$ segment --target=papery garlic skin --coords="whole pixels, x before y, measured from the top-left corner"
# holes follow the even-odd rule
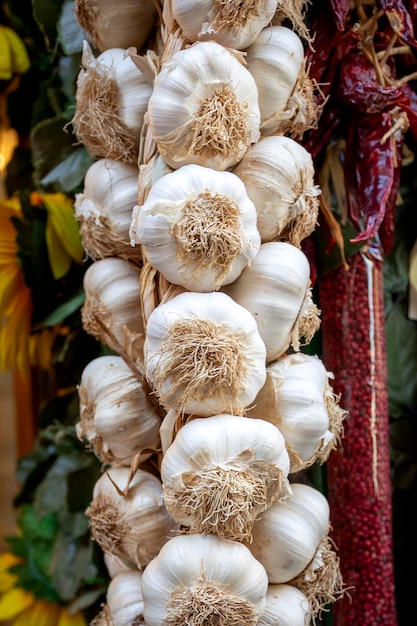
[[[82,57],[82,67],[77,78],[76,96],[77,106],[72,122],[77,139],[83,144],[91,155],[97,158],[108,158],[137,164],[140,135],[152,87],[123,48],[112,48],[104,51],[96,59],[87,42],[84,42]]]
[[[80,420],[76,426],[78,438],[85,436],[98,457],[104,462],[116,462],[129,465],[133,456],[139,454],[142,461],[150,457],[149,449],[156,449],[160,446],[159,429],[161,420],[149,398],[147,386],[140,382],[120,356],[108,356],[94,358],[83,370],[78,391],[80,402]]]
[[[142,569],[156,556],[161,548],[177,531],[178,527],[169,514],[163,501],[162,486],[160,479],[144,470],[137,470],[129,483],[130,467],[112,466],[106,473],[102,474],[94,486],[92,500],[86,511],[92,536],[104,551],[135,564],[137,568]],[[116,491],[115,484],[120,491]]]
[[[257,254],[260,244],[260,237],[256,224],[257,219],[255,206],[248,196],[241,180],[231,172],[218,171],[211,168],[190,164],[162,177],[152,186],[144,204],[134,209],[130,231],[132,242],[141,244],[145,250],[147,261],[160,272],[169,282],[182,286],[190,291],[208,292],[218,290],[220,286],[234,281]]]
[[[240,2],[234,6],[232,2],[224,3],[214,0],[201,0],[197,3],[189,0],[172,0],[172,14],[180,26],[187,40],[191,42],[212,40],[226,47],[242,50],[248,47],[256,37],[263,27],[269,23],[274,15],[278,2],[277,0],[260,0],[256,2],[252,0]]]
[[[110,578],[114,578],[114,577],[122,572],[127,572],[131,571],[135,569],[134,563],[122,559],[112,554],[108,553],[103,553],[103,560]]]
[[[106,596],[108,609],[110,613],[112,621],[112,626],[128,626],[144,624],[143,617],[143,599],[141,587],[142,583],[142,573],[139,571],[126,571],[118,574],[111,580],[108,587]]]
[[[156,5],[150,0],[123,0],[123,9],[113,0],[75,0],[74,5],[75,17],[90,38],[94,46],[101,52],[110,48],[127,48],[132,47],[141,48],[150,34],[156,22],[157,16]]]
[[[304,47],[300,37],[290,28],[280,26],[266,26],[251,45],[246,49],[246,57],[248,69],[254,77],[258,88],[261,117],[261,132],[263,136],[279,134],[289,134],[294,137],[301,137],[304,131],[311,127],[317,120],[317,109],[313,95],[313,85],[306,72],[304,54]]]
[[[284,439],[278,429],[265,421],[224,414],[189,421],[179,431],[162,459],[161,472],[165,503],[173,518],[182,525],[188,527],[190,532],[205,533],[214,533],[219,536],[240,541],[250,539],[252,526],[256,518],[275,501],[288,498],[293,495],[287,478],[290,466]]]
[[[312,617],[308,598],[300,589],[288,584],[269,584],[266,598],[266,605],[257,626],[309,626]]]
[[[83,282],[85,293],[85,301],[81,310],[82,321],[84,330],[120,354],[134,369],[143,369],[143,354],[144,332],[141,310],[139,271],[137,267],[122,259],[113,257],[97,260],[89,266],[85,272]]]
[[[160,552],[146,568],[143,574],[142,587],[144,602],[144,615],[146,626],[168,626],[176,623],[193,624],[201,621],[201,614],[206,615],[207,622],[215,626],[255,626],[264,606],[268,583],[264,568],[253,558],[249,550],[241,543],[220,538],[214,535],[194,534],[174,537],[162,548]]]
[[[156,307],[149,316],[144,348],[146,376],[165,410],[174,409],[182,413],[206,416],[224,413],[241,413],[253,400],[265,381],[266,374],[265,357],[265,346],[259,334],[256,322],[252,315],[225,294],[218,292],[205,293],[185,292]]]
[[[260,517],[255,523],[252,530],[252,543],[247,544],[255,558],[264,565],[268,575],[269,582],[273,584],[287,583],[301,573],[311,562],[323,538],[328,531],[330,514],[328,501],[320,491],[308,485],[300,483],[292,483],[293,496],[287,501],[273,503]]]
[[[147,119],[159,151],[166,163],[176,169],[191,162],[220,170],[225,170],[234,165],[241,159],[251,144],[259,139],[260,116],[256,84],[251,74],[231,51],[214,42],[198,42],[190,47],[176,52],[170,60],[165,63],[155,80],[152,94],[149,100]]]
[[[346,414],[337,404],[337,399],[333,397],[331,408],[326,398],[329,393],[329,375],[323,363],[318,357],[300,353],[285,356],[267,366],[267,380],[254,402],[254,406],[248,409],[247,416],[264,419],[276,425],[284,436],[291,460],[291,473],[305,469],[317,460],[322,463],[326,461],[331,450],[335,448],[341,434],[342,422]]]
[[[116,256],[128,260],[141,262],[141,252],[140,247],[133,248],[130,244],[129,232],[132,216],[132,209],[137,202],[139,169],[136,165],[108,159],[99,159],[90,166],[85,175],[83,192],[75,195],[75,215],[80,224],[80,232],[84,248],[92,259],[96,260],[111,256]]]
[[[260,334],[265,344],[267,352],[267,363],[273,362],[283,355],[291,345],[297,352],[300,348],[300,340],[303,336],[307,344],[320,326],[319,311],[311,299],[310,274],[310,264],[305,254],[298,248],[286,242],[270,242],[262,244],[258,253],[250,266],[246,267],[236,281],[223,287],[222,291],[230,296],[236,302],[251,312],[256,320]]]
[[[249,197],[254,202],[257,212],[257,226],[263,243],[279,239],[284,239],[300,248],[301,241],[311,234],[317,225],[320,189],[314,182],[315,171],[311,155],[304,147],[290,137],[274,136],[260,139],[246,154],[232,171],[243,181]]]

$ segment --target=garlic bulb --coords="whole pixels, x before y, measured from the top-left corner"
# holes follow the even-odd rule
[[[159,271],[169,282],[180,285],[191,291],[214,291],[236,279],[244,268],[257,254],[260,244],[260,237],[256,225],[256,209],[248,197],[243,182],[232,173],[220,171],[194,164],[190,164],[160,178],[152,187],[145,203],[135,207],[130,231],[133,244],[140,243],[144,248],[148,262]]]
[[[257,211],[257,226],[263,243],[283,238],[299,248],[301,241],[312,233],[317,223],[320,189],[314,182],[314,167],[311,155],[304,147],[289,137],[275,136],[261,139],[258,143],[252,146],[233,171],[244,182],[248,195],[254,203]]]
[[[114,466],[109,471],[101,475],[93,488],[93,499],[86,511],[89,521],[91,534],[103,551],[133,563],[140,569],[144,567],[156,556],[163,545],[177,532],[178,528],[164,505],[161,482],[157,477],[144,470],[138,470],[130,480],[130,471],[128,467]]]
[[[301,137],[306,130],[312,127],[317,120],[318,116],[317,106],[315,102],[313,84],[307,73],[305,66],[303,43],[298,35],[292,30],[283,26],[266,26],[246,51],[247,66],[254,78],[257,85],[259,97],[259,105],[261,113],[261,135],[289,134],[294,137]]]
[[[251,144],[259,139],[260,116],[256,84],[251,74],[231,51],[214,42],[199,42],[175,53],[172,58],[163,65],[155,80],[152,94],[149,100],[147,119],[159,151],[166,163],[174,169],[186,164],[194,163],[220,170],[224,170],[236,164],[243,156]]]
[[[266,605],[257,626],[308,626],[311,622],[311,615],[309,602],[307,597],[300,589],[288,584],[269,584],[266,598]]]
[[[125,49],[119,48],[108,49],[95,58],[88,44],[85,41],[82,56],[82,68],[77,77],[76,100],[76,110],[72,122],[77,139],[83,144],[91,155],[97,158],[107,158],[137,164],[140,133],[152,88],[135,64],[127,54]]]
[[[252,543],[247,545],[256,559],[263,564],[267,572],[269,582],[273,584],[286,583],[298,576],[310,564],[329,528],[329,505],[327,500],[321,492],[311,486],[300,483],[292,483],[293,495],[289,500],[273,503],[260,517],[255,523],[252,530]]]
[[[75,195],[75,215],[80,224],[80,232],[84,248],[92,259],[96,260],[111,256],[115,256],[138,263],[142,260],[140,247],[132,248],[129,238],[129,230],[132,217],[132,207],[137,203],[139,169],[135,165],[109,159],[99,159],[90,166],[85,175],[83,192]]]
[[[142,573],[138,571],[128,571],[120,573],[111,580],[108,587],[106,596],[108,609],[112,620],[111,626],[128,626],[144,624],[143,617],[143,600],[141,587],[142,581]]]
[[[75,17],[90,38],[94,46],[101,52],[110,48],[124,48],[135,47],[140,49],[146,41],[156,23],[157,13],[156,6],[152,0],[123,0],[123,6],[122,11],[120,4],[111,0],[75,0],[74,7]]]
[[[119,258],[110,257],[93,262],[87,269],[83,279],[85,294],[85,301],[81,310],[82,321],[85,331],[95,337],[114,350],[135,370],[143,371],[143,354],[144,332],[141,313],[141,307],[139,277],[139,270],[128,262]]]
[[[212,40],[226,47],[242,50],[248,47],[258,34],[271,20],[274,15],[279,0],[245,0],[238,2],[225,2],[221,0],[201,0],[197,3],[190,0],[172,0],[172,9],[173,15],[181,28],[186,38],[191,42]]]
[[[78,390],[80,401],[80,420],[76,426],[77,434],[80,439],[85,436],[96,454],[104,462],[109,463],[115,461],[122,464],[130,464],[133,456],[140,454],[139,459],[143,461],[150,456],[149,449],[157,449],[160,443],[159,430],[161,420],[149,398],[148,391],[144,383],[139,382],[121,356],[100,356],[93,360],[84,368]]]
[[[305,342],[309,343],[320,325],[319,312],[312,300],[310,282],[310,266],[306,255],[298,248],[286,242],[271,242],[262,244],[258,253],[250,266],[246,267],[236,281],[221,288],[234,300],[253,314],[258,326],[259,332],[265,344],[267,352],[267,362],[271,362],[281,357],[291,345],[297,352],[300,347],[300,338],[304,337]]]
[[[156,307],[149,316],[144,350],[146,375],[165,409],[176,409],[180,413],[208,416],[223,413],[239,413],[252,402],[265,381],[266,374],[265,357],[265,348],[252,315],[225,294],[218,292],[205,293],[185,292]]]
[[[281,358],[267,367],[267,380],[254,402],[254,406],[247,411],[248,416],[261,418],[275,424],[284,436],[291,461],[291,473],[297,472],[310,466],[317,461],[324,463],[339,441],[342,433],[342,422],[347,413],[341,408],[329,382],[331,374],[327,372],[322,361],[318,357],[300,353],[296,353]]]
[[[223,537],[240,541],[244,539],[250,540],[252,527],[256,518],[275,501],[286,499],[292,495],[288,480],[289,462],[284,439],[278,429],[268,422],[233,415],[216,415],[216,416],[191,420],[182,427],[163,457],[161,465],[161,476],[166,506],[174,519],[182,525],[188,527],[190,532],[213,533]]]
[[[241,543],[220,538],[214,535],[193,534],[175,537],[168,542],[143,572],[142,589],[144,604],[144,615],[146,626],[167,626],[175,624],[209,624],[213,626],[255,626],[264,607],[268,581],[264,568],[253,558],[249,550]]]

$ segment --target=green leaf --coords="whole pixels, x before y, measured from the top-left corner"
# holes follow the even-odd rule
[[[22,509],[19,519],[19,525],[21,528],[24,536],[28,538],[28,540],[35,540],[44,539],[48,541],[52,541],[55,535],[57,528],[57,518],[53,515],[47,515],[41,518],[37,517],[33,508],[29,505],[25,505]]]
[[[58,516],[60,529],[63,533],[75,539],[80,539],[89,535],[89,520],[84,511],[71,512],[65,511],[61,511]],[[91,489],[90,491],[90,497],[91,495]]]
[[[90,462],[89,457],[84,454],[80,453],[77,455],[70,456],[66,454],[59,455],[42,482],[39,486],[35,495],[34,502],[34,509],[37,515],[41,517],[51,513],[57,513],[67,508],[67,480],[69,475],[74,472],[87,466]]]
[[[76,140],[72,132],[66,132],[65,127],[67,121],[64,115],[61,114],[54,117],[41,121],[32,129],[31,136],[32,158],[34,169],[34,181],[37,187],[48,184],[40,181],[45,177],[63,162],[68,156],[81,149],[73,147]],[[57,191],[67,191],[59,188]]]
[[[79,187],[83,180],[87,170],[94,160],[83,147],[77,149],[66,157],[46,174],[40,181],[40,184],[45,187],[51,185],[55,185],[64,192],[68,193]]]
[[[87,36],[75,18],[74,7],[74,2],[69,0],[65,0],[62,9],[61,15],[57,23],[58,35],[63,50],[66,55],[71,55],[82,51],[83,41]]]
[[[63,322],[72,314],[81,308],[85,300],[85,294],[83,290],[73,296],[67,301],[62,304],[58,307],[35,327],[34,330],[39,330],[43,328],[50,327]]]
[[[51,602],[55,602],[59,601],[59,597],[52,584],[47,577],[43,575],[36,563],[33,559],[29,559],[26,563],[14,566],[11,570],[19,579],[19,587],[31,592],[38,598],[47,600]]]
[[[60,17],[62,5],[62,0],[32,0],[33,12],[34,17],[39,26],[40,29],[44,35],[45,40],[49,48],[52,49],[55,47],[55,41],[57,36],[56,25]]]
[[[74,599],[84,580],[93,577],[97,574],[97,569],[92,560],[93,551],[91,542],[86,543],[63,534],[59,534],[56,541],[50,567],[50,572],[54,586],[63,601],[69,601]]]

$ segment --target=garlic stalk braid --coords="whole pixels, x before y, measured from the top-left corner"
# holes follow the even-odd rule
[[[301,241],[316,228],[319,190],[314,184],[312,168],[307,164],[301,178],[308,183],[289,198],[288,221],[263,243],[240,274],[218,290],[218,284],[203,293],[175,283],[154,265],[152,256],[139,239],[142,261],[139,277],[130,287],[133,303],[113,328],[116,304],[120,299],[122,274],[104,280],[112,305],[101,308],[97,293],[88,296],[83,321],[90,332],[112,347],[136,373],[138,386],[145,377],[163,417],[159,432],[162,451],[153,506],[145,504],[149,491],[138,486],[145,481],[144,469],[116,465],[113,460],[108,476],[103,474],[88,511],[92,534],[106,554],[142,570],[143,618],[148,626],[289,626],[308,625],[327,603],[336,600],[342,587],[328,535],[329,521],[327,505],[314,507],[309,499],[298,507],[288,476],[291,466],[284,434],[260,415],[254,421],[248,415],[266,379],[266,365],[309,342],[319,327],[319,311],[312,298],[309,262],[301,250]],[[269,131],[268,119],[261,119],[260,91],[245,62],[245,51],[269,24],[279,24],[288,17],[299,35],[310,41],[302,17],[306,3],[301,0],[282,0],[256,34],[228,28],[219,9],[252,16],[269,2],[205,0],[198,4],[188,1],[188,17],[197,20],[197,9],[210,6],[196,37],[187,34],[178,9],[181,0],[165,0],[158,28],[151,35],[146,56],[131,49],[127,54],[152,89],[132,148],[127,147],[131,139],[123,135],[126,160],[139,167],[137,202],[133,205],[143,206],[159,180],[163,186],[174,171],[185,177],[188,164],[224,172],[238,167],[249,151],[268,139],[295,141],[288,137],[259,137]],[[298,561],[297,544],[309,533],[311,541],[297,567],[283,578],[297,604],[287,622],[282,614],[268,623],[268,588],[276,586],[263,563],[263,552],[272,553],[261,527],[276,508],[289,504],[291,519],[298,518],[296,529],[288,522],[289,551]],[[302,63],[278,131],[301,139],[309,113],[302,87],[306,66]],[[253,421],[267,426],[271,455],[282,449],[282,463],[253,452],[261,437],[250,434],[243,451],[228,450],[224,434],[227,419],[245,424],[232,439],[233,444]],[[183,461],[172,461],[189,432],[193,450],[186,450]],[[115,626],[107,601],[99,626]],[[205,446],[203,432],[215,421],[217,432]],[[338,414],[337,400],[328,389],[326,404]],[[273,275],[277,260],[286,257],[287,267]],[[301,213],[310,222],[303,231],[295,218]],[[219,43],[214,36],[227,36],[231,30],[233,43]],[[139,329],[129,331],[129,312]],[[237,475],[248,481],[249,487],[242,489]],[[315,577],[315,589],[307,585],[308,576]],[[232,530],[226,529],[225,518],[232,518]],[[283,255],[267,254],[278,246]],[[312,532],[305,531],[306,523],[314,526]],[[284,316],[277,302],[284,301]],[[285,567],[285,555],[277,568]],[[93,267],[108,259],[95,260]],[[241,34],[245,43],[237,44]]]

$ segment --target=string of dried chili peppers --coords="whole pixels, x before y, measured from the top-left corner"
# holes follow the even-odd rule
[[[312,19],[313,49],[307,52],[311,75],[320,86],[319,102],[323,106],[318,128],[306,134],[304,145],[311,152],[318,172],[322,166],[329,143],[337,141],[343,144],[342,156],[346,205],[343,212],[357,233],[352,241],[364,247],[348,259],[349,269],[341,266],[319,275],[317,286],[322,317],[323,361],[335,375],[334,388],[342,395],[341,404],[348,412],[341,446],[331,455],[327,463],[328,489],[334,540],[338,547],[343,577],[350,593],[335,604],[333,611],[333,626],[397,626],[394,580],[391,487],[388,425],[388,401],[382,271],[383,259],[393,245],[395,211],[400,179],[405,134],[408,130],[417,139],[417,97],[408,82],[416,78],[415,29],[417,1],[411,0],[407,8],[401,0],[378,0],[374,5],[367,1],[355,0],[354,6],[345,0],[328,0],[315,3],[311,13]]]

